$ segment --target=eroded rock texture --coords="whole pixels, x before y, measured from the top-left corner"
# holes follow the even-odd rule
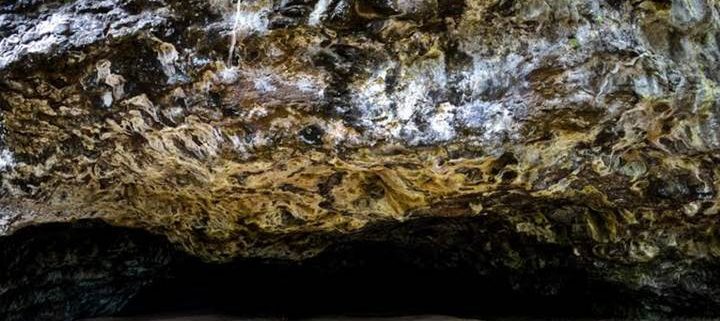
[[[522,254],[530,239],[536,247],[551,246],[592,279],[607,282],[644,299],[638,308],[668,313],[720,306],[717,265],[720,254],[718,211],[720,129],[719,4],[711,0],[636,1],[504,0],[243,0],[107,0],[41,1],[0,1],[1,210],[0,231],[9,235],[22,226],[97,217],[116,226],[140,228],[164,236],[189,253],[209,261],[223,262],[242,257],[300,260],[314,257],[347,235],[363,235],[374,226],[389,226],[419,219],[459,218],[498,228],[504,242],[467,242],[473,253],[498,253],[498,258],[478,270],[498,268],[522,271],[563,261]],[[455,239],[458,229],[448,228],[442,236]],[[473,260],[473,255],[460,256],[456,260]]]

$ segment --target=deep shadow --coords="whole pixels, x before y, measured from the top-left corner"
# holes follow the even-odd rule
[[[397,260],[397,250],[378,245],[368,245],[352,253],[367,261],[359,265],[338,269],[328,268],[323,260],[296,265],[286,262],[247,262],[222,265],[211,265],[194,262],[178,268],[172,277],[143,290],[120,314],[126,316],[156,313],[200,310],[249,316],[269,316],[306,317],[328,315],[398,315],[435,314],[471,317],[503,317],[521,315],[556,317],[585,317],[598,315],[593,299],[585,285],[582,274],[571,270],[558,270],[536,275],[538,283],[545,279],[568,284],[559,294],[547,296],[516,291],[509,287],[509,275],[480,276],[474,269],[460,267],[441,270],[424,269]],[[609,293],[598,293],[596,288],[595,297],[600,300]]]
[[[634,300],[610,285],[594,281],[579,267],[570,250],[557,246],[538,246],[536,242],[502,232],[507,230],[491,222],[466,219],[424,219],[395,226],[377,226],[359,235],[342,240],[317,257],[302,262],[280,261],[241,261],[225,264],[209,264],[191,259],[172,267],[171,276],[145,289],[122,311],[122,315],[201,310],[255,316],[309,317],[323,315],[381,315],[439,314],[465,317],[500,318],[512,316],[559,317],[575,318],[626,315],[626,306],[634,304]],[[508,252],[518,256],[509,259]],[[518,258],[523,262],[511,262]]]
[[[320,255],[302,262],[243,260],[222,264],[205,263],[178,250],[164,238],[143,231],[109,226],[99,221],[83,221],[70,224],[55,224],[26,228],[8,237],[0,238],[0,287],[0,320],[64,320],[113,315],[127,316],[170,312],[203,311],[251,316],[306,317],[328,315],[388,315],[433,314],[489,318],[515,316],[590,317],[626,314],[626,307],[636,304],[633,296],[616,287],[592,280],[569,250],[560,246],[544,245],[510,232],[498,222],[463,219],[423,219],[401,224],[381,224],[368,229],[363,233],[342,238]]]

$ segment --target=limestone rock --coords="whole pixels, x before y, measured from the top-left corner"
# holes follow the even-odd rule
[[[474,226],[492,226],[510,243],[491,249],[471,241],[475,251],[500,252],[497,264],[520,271],[549,263],[540,256],[517,256],[529,246],[551,247],[594,280],[603,281],[645,298],[643,309],[662,312],[687,311],[700,302],[710,311],[720,306],[717,265],[720,254],[719,196],[720,180],[720,68],[720,3],[707,0],[672,1],[356,0],[103,0],[43,1],[0,1],[0,234],[10,237],[23,227],[92,218],[161,235],[190,254],[215,263],[241,258],[309,260],[348,238],[388,240],[391,236],[373,231],[435,219],[453,226],[438,234],[451,240],[462,227],[450,223],[458,219]]]

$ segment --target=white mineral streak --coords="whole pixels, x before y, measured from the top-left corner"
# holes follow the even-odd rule
[[[272,1],[266,0],[237,0],[234,12],[232,16],[233,24],[231,32],[231,41],[228,56],[228,66],[233,66],[233,59],[237,44],[241,40],[252,34],[262,34],[268,31],[269,15],[272,11]]]
[[[389,71],[395,67],[395,63],[388,62],[374,71],[372,75],[363,81],[353,86],[354,91],[352,105],[362,113],[361,124],[362,126],[371,130],[373,136],[381,136],[386,135],[390,136],[388,132],[390,124],[394,121],[395,117],[391,108],[392,101],[385,91],[386,86],[385,79],[388,77]],[[340,110],[340,112],[345,112],[345,110]]]
[[[513,129],[514,120],[512,108],[509,108],[501,103],[477,101],[464,105],[459,111],[458,118],[465,127],[475,129],[482,129],[482,138],[486,141],[493,141],[498,139],[507,137]]]
[[[240,71],[236,68],[224,69],[219,75],[222,81],[223,76],[222,73],[228,73],[233,72],[233,79],[240,77],[253,83],[253,88],[260,93],[271,93],[275,91],[280,87],[290,87],[306,94],[312,94],[319,99],[323,97],[325,90],[327,86],[324,81],[317,76],[304,73],[288,73],[281,70],[276,70],[272,68],[246,68]]]
[[[443,56],[407,67],[400,74],[398,83],[404,84],[390,95],[386,91],[386,79],[390,70],[396,67],[392,62],[378,68],[370,78],[358,85],[354,103],[362,113],[363,126],[369,128],[374,138],[388,138],[404,141],[412,145],[434,143],[453,140],[457,135],[458,127],[482,130],[482,140],[491,141],[512,136],[515,111],[521,108],[514,103],[492,102],[483,98],[491,91],[510,87],[513,83],[511,70],[521,70],[522,57],[512,54],[507,56],[484,59],[479,56],[474,57],[473,68],[467,71],[459,85],[470,100],[462,106],[455,106],[448,102],[438,100],[429,94],[434,91],[447,92],[448,81]]]
[[[315,6],[309,17],[308,22],[309,26],[315,26],[319,25],[327,10],[331,0],[319,0],[315,5]]]
[[[37,34],[43,36],[43,35],[61,33],[67,30],[70,17],[64,13],[60,13],[51,15],[48,19],[42,22],[36,26],[35,30]]]
[[[453,105],[449,103],[443,103],[438,106],[437,112],[429,120],[431,132],[435,134],[435,138],[439,141],[451,141],[456,135],[456,131],[453,125],[455,120],[455,112],[457,108]]]
[[[5,171],[3,170],[11,169],[15,164],[14,156],[12,152],[7,149],[2,149],[0,152],[0,171]]]
[[[221,83],[228,85],[234,83],[238,80],[239,74],[237,67],[224,67],[217,73],[218,79]]]
[[[236,8],[235,10],[233,27],[231,33],[231,41],[229,49],[227,65],[232,66],[233,64],[233,58],[236,45],[237,41],[237,30],[239,29],[241,9],[242,4],[240,0],[237,0],[236,4]]]
[[[401,86],[392,93],[388,93],[386,80],[391,70],[398,67],[395,63],[389,62],[377,69],[372,76],[355,86],[356,90],[353,103],[362,115],[362,125],[370,130],[371,138],[387,138],[406,141],[412,145],[423,144],[450,140],[455,137],[455,131],[452,124],[454,120],[454,106],[443,103],[430,95],[432,91],[441,92],[446,91],[447,79],[443,55],[435,59],[429,59],[401,69],[400,80]]]
[[[102,98],[103,103],[104,107],[108,108],[111,107],[114,101],[112,93],[112,92],[107,91],[109,92],[104,92],[101,98]]]
[[[15,26],[18,31],[0,39],[0,69],[21,59],[29,54],[41,54],[53,51],[60,53],[95,42],[107,36],[119,38],[161,23],[171,14],[167,9],[150,10],[134,15],[127,12],[119,5],[117,0],[81,0],[66,4],[45,17],[38,23]],[[93,12],[77,9],[84,6],[96,6],[110,9],[105,15],[98,15]],[[0,25],[4,24],[12,15],[0,15]],[[38,21],[29,19],[28,21]]]
[[[315,92],[318,90],[318,86],[316,82],[312,79],[309,77],[305,76],[301,76],[295,81],[295,85],[300,91],[305,92]],[[320,92],[319,95],[322,96],[322,92]]]
[[[277,89],[273,83],[273,79],[271,75],[265,74],[258,74],[254,77],[249,78],[253,81],[255,90],[259,91],[261,93],[267,93],[275,91]]]

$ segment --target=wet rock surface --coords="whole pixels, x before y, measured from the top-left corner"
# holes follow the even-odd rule
[[[618,308],[618,313],[712,314],[720,304],[717,267],[720,245],[717,220],[718,210],[720,128],[718,3],[706,0],[677,1],[341,0],[274,1],[174,0],[33,1],[0,1],[0,234],[12,239],[22,227],[94,218],[118,227],[135,228],[163,237],[188,254],[210,262],[231,262],[241,258],[304,261],[327,255],[350,239],[393,244],[426,259],[420,265],[436,260],[472,266],[478,275],[518,275],[513,288],[544,286],[551,297],[568,282],[538,281],[537,271],[547,268],[557,277],[567,267],[592,289],[611,288],[633,303],[633,308]],[[62,315],[71,318],[120,310],[155,275],[137,272],[137,283],[111,295],[115,303],[100,311],[92,301],[77,302]],[[13,274],[4,284],[36,284],[39,294],[24,298],[0,289],[0,299],[23,311],[52,297],[49,289]],[[421,244],[431,252],[413,252]],[[156,265],[140,260],[151,272]]]

